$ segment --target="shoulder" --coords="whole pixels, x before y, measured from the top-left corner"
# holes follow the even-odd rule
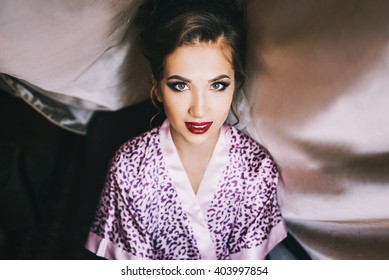
[[[147,154],[152,152],[158,149],[159,145],[158,128],[155,128],[131,139],[123,144],[116,152],[113,157],[111,161],[111,169],[126,167],[126,171],[129,171],[131,169],[136,169],[142,162]]]
[[[237,160],[241,161],[242,165],[246,167],[245,170],[249,171],[251,176],[262,176],[266,174],[276,176],[278,177],[278,169],[276,164],[273,158],[268,150],[252,138],[234,127],[230,127],[231,151],[235,156]]]

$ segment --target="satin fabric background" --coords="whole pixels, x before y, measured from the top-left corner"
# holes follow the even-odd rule
[[[239,105],[239,111],[250,114],[241,114],[241,126],[271,152],[280,167],[282,179],[279,195],[283,213],[290,232],[301,244],[313,259],[389,259],[389,93],[389,2],[383,0],[363,1],[352,0],[342,1],[329,0],[307,1],[270,1],[250,0],[248,5],[249,51],[249,79]],[[22,80],[58,102],[91,110],[114,110],[138,103],[148,98],[149,85],[149,70],[137,46],[131,20],[141,1],[101,1],[0,0],[0,72]]]
[[[77,107],[94,110],[116,110],[129,105],[140,102],[148,98],[149,84],[149,69],[134,40],[133,29],[129,27],[135,13],[142,1],[136,0],[114,0],[110,1],[96,0],[86,0],[80,1],[74,0],[56,1],[40,0],[0,0],[0,71],[29,83],[45,94],[61,102]]]

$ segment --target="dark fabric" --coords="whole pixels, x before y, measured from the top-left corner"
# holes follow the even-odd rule
[[[1,196],[0,203],[1,214],[0,222],[3,239],[2,257],[9,259],[48,259],[56,257],[55,248],[62,228],[63,214],[68,208],[67,199],[81,175],[81,165],[85,143],[85,138],[71,133],[53,125],[21,100],[2,92],[0,96],[0,132],[0,155],[1,171],[0,192]]]
[[[31,201],[31,194],[26,183],[23,174],[24,168],[22,161],[21,148],[12,143],[2,142],[0,146],[0,219],[2,227],[7,230],[12,231],[29,227],[35,223],[34,210]]]
[[[115,150],[128,139],[149,129],[149,119],[155,112],[149,101],[115,112],[101,112],[96,114],[89,127],[88,136],[80,136],[64,130],[54,125],[20,99],[14,97],[4,92],[0,92],[0,258],[5,259],[92,259],[97,258],[84,249],[84,245],[89,227],[105,177],[107,165]]]

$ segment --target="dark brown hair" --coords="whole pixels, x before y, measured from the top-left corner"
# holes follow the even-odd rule
[[[158,84],[163,77],[165,60],[167,56],[180,46],[198,43],[216,43],[220,40],[226,46],[231,50],[232,58],[232,66],[235,72],[235,79],[238,90],[243,85],[246,76],[245,72],[246,62],[245,54],[246,46],[246,38],[244,22],[244,11],[243,4],[239,4],[235,1],[221,0],[146,0],[144,4],[140,7],[134,22],[140,31],[140,35],[142,52],[149,62],[154,78]]]

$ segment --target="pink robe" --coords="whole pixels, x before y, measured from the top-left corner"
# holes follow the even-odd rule
[[[286,231],[277,200],[278,172],[276,166],[268,152],[253,140],[233,127],[224,125],[208,166],[195,195],[171,137],[169,121],[165,121],[163,125],[131,140],[119,149],[112,161],[107,180],[86,245],[87,249],[104,258],[115,259],[263,259],[273,247],[286,237]]]

